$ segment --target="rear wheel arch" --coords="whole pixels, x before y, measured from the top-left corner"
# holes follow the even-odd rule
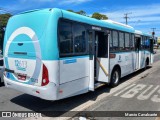
[[[147,57],[146,60],[146,64],[149,65],[149,57]]]
[[[119,64],[116,64],[113,68],[111,73],[112,75],[113,70],[118,69],[120,73],[120,78],[121,76],[121,68]]]
[[[120,65],[117,64],[117,65],[114,66],[111,73],[111,76],[110,76],[110,83],[109,84],[111,87],[114,87],[118,85],[121,77],[121,68]],[[116,80],[113,78],[118,75],[118,79],[116,78]],[[116,75],[115,74],[116,74]],[[115,76],[114,75],[115,75]]]
[[[149,58],[147,56],[145,63],[144,70],[146,70],[148,65],[149,65]]]

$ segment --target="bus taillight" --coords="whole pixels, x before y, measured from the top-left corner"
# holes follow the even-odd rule
[[[48,74],[48,70],[44,64],[43,65],[43,71],[42,78],[42,82],[41,86],[44,86],[48,84],[49,82]]]

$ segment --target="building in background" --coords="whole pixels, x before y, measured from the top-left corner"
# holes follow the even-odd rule
[[[158,37],[157,40],[157,44],[160,45],[160,37]]]

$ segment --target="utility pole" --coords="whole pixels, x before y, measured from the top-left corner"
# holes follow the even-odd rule
[[[155,33],[156,28],[151,28],[152,30],[152,36],[154,41],[154,45],[156,42],[154,39]]]
[[[128,14],[133,14],[131,13],[126,13],[124,14],[124,18],[126,21],[126,25],[128,25],[128,18],[129,20]]]

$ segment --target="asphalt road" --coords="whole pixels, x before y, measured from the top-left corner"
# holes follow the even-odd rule
[[[112,88],[107,87],[109,86],[104,86],[98,89],[94,92],[90,92],[85,94],[73,97],[58,101],[46,101],[36,97],[22,93],[18,91],[4,87],[5,86],[1,85],[0,90],[0,111],[69,111],[77,108],[83,104],[88,102],[91,101],[96,101],[97,98],[102,94],[107,93],[105,94],[110,94],[112,90]],[[99,111],[103,110],[108,111],[114,110],[112,111],[127,110],[138,110],[136,109],[143,110],[160,110],[159,102],[154,102],[151,98],[151,97],[145,100],[140,100],[136,97],[148,88],[152,87],[151,89],[155,88],[158,85],[160,85],[160,81],[158,81],[160,75],[158,71],[155,71],[153,74],[149,75],[140,81],[137,82],[135,86],[140,85],[144,86],[146,87],[131,98],[126,98],[127,95],[124,94],[129,90],[123,92],[115,97],[115,94],[111,94],[110,96],[106,97],[101,101],[96,103],[87,109],[88,110],[92,110]],[[125,82],[130,80],[131,78],[143,73],[143,69],[142,71],[137,72],[122,79],[122,82],[125,83]],[[155,56],[155,62],[160,60],[160,57],[157,55],[158,53]],[[10,118],[13,120],[17,120],[17,118]],[[62,112],[60,115],[64,114]]]
[[[129,85],[121,90],[116,92],[108,97],[105,98],[101,100],[95,104],[89,107],[86,111],[160,111],[160,71],[160,66],[157,66],[157,70],[154,71],[154,72],[143,77],[132,84]],[[155,117],[126,117],[128,118],[120,117],[97,117],[91,116],[98,120],[100,119],[101,120],[153,120],[158,119]],[[159,61],[160,60],[160,56],[156,56],[155,58],[155,62]]]
[[[160,87],[160,76],[159,71],[155,71],[153,74],[149,75],[145,78],[144,78],[137,82],[132,87],[127,89],[124,91],[119,91],[112,95],[108,97],[107,97],[89,108],[88,111],[160,111],[160,93],[159,95]],[[129,120],[140,120],[138,119],[145,120],[155,120],[155,118],[154,117],[150,118],[136,118],[130,117],[132,118],[125,118],[126,119]],[[125,120],[122,118],[108,118],[108,120]],[[106,120],[106,118],[95,118],[98,119],[102,119]]]

